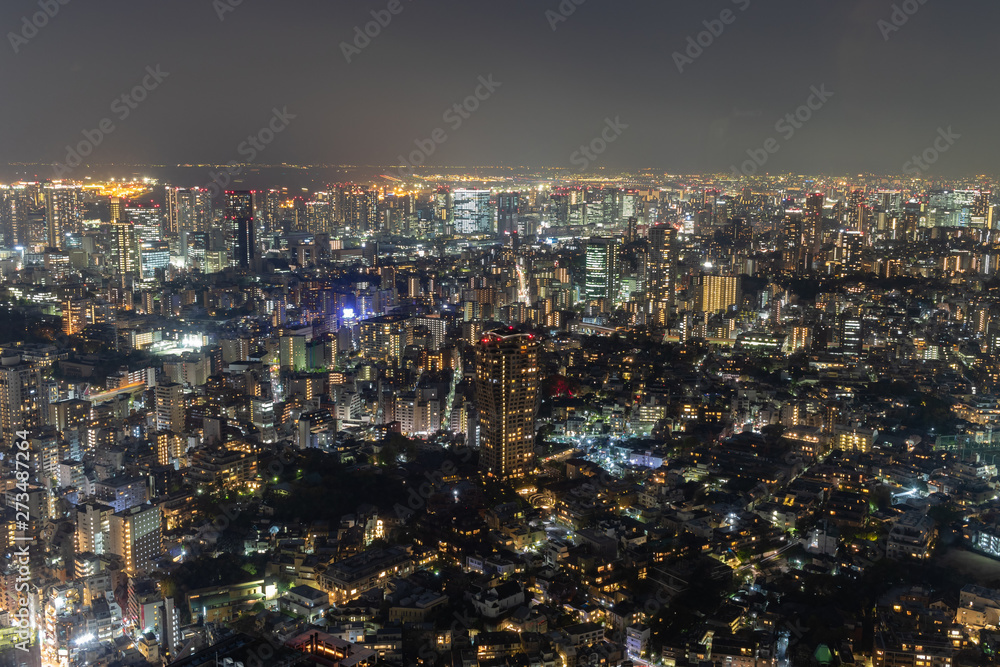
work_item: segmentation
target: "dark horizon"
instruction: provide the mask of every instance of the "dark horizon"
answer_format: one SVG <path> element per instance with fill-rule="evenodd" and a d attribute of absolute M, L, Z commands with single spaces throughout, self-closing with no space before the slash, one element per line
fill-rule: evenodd
<path fill-rule="evenodd" d="M 93 163 L 162 164 L 224 163 L 394 165 L 404 161 L 445 169 L 453 165 L 562 167 L 572 172 L 656 170 L 679 174 L 731 172 L 757 155 L 759 173 L 906 174 L 935 178 L 966 177 L 993 172 L 988 110 L 996 106 L 1000 92 L 980 81 L 984 48 L 1000 8 L 980 2 L 958 4 L 856 0 L 835 6 L 805 6 L 790 1 L 724 0 L 667 7 L 646 2 L 625 5 L 588 0 L 511 0 L 501 5 L 440 0 L 430 5 L 404 0 L 264 4 L 250 0 L 183 0 L 153 5 L 104 0 L 99 5 L 53 0 L 47 17 L 37 0 L 17 0 L 0 7 L 0 25 L 7 27 L 8 50 L 1 80 L 9 92 L 0 150 L 3 163 L 66 163 L 68 148 L 91 138 Z M 912 161 L 936 146 L 943 149 L 924 167 Z M 277 115 L 286 126 L 260 136 Z M 138 87 L 141 101 L 121 98 Z M 605 147 L 590 157 L 581 146 Z"/>

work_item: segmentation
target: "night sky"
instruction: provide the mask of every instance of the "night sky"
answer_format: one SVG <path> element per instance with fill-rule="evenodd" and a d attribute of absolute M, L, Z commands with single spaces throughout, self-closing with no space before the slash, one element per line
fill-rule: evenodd
<path fill-rule="evenodd" d="M 396 0 L 402 9 L 348 64 L 340 43 L 354 41 L 355 28 L 373 20 L 371 10 L 386 11 L 390 0 L 241 0 L 133 0 L 69 0 L 31 39 L 11 38 L 39 8 L 38 0 L 3 0 L 0 21 L 7 38 L 0 49 L 3 123 L 0 132 L 0 162 L 57 162 L 105 117 L 115 122 L 90 157 L 90 161 L 163 164 L 240 161 L 239 143 L 268 124 L 276 107 L 296 116 L 254 159 L 258 163 L 396 164 L 439 127 L 446 135 L 426 162 L 434 166 L 489 165 L 570 167 L 573 152 L 599 135 L 610 117 L 628 126 L 593 164 L 610 169 L 654 168 L 679 173 L 729 170 L 773 137 L 780 147 L 765 165 L 769 172 L 899 173 L 912 155 L 932 146 L 940 127 L 960 135 L 928 173 L 942 177 L 994 172 L 998 133 L 993 131 L 1000 94 L 991 73 L 996 63 L 995 30 L 1000 9 L 996 0 L 896 0 L 918 10 L 898 29 L 888 33 L 894 2 L 887 0 L 562 0 L 576 11 L 552 28 L 560 0 Z M 674 56 L 726 10 L 732 22 L 680 73 Z M 790 138 L 775 123 L 808 100 L 812 86 L 834 93 Z M 456 130 L 443 113 L 476 91 L 480 75 L 501 83 Z M 148 65 L 170 74 L 122 119 L 116 99 L 143 81 Z"/>

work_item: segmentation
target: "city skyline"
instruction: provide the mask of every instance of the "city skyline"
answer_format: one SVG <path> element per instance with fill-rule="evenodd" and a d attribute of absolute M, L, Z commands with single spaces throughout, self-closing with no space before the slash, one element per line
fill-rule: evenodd
<path fill-rule="evenodd" d="M 1000 91 L 986 79 L 1000 5 L 982 0 L 679 0 L 282 0 L 5 0 L 0 8 L 8 48 L 0 57 L 0 475 L 0 667 L 987 667 L 1000 655 L 1000 175 L 993 118 Z"/>

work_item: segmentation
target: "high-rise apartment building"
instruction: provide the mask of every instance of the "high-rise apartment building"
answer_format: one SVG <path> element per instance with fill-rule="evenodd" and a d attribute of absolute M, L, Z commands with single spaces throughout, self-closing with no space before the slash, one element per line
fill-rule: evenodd
<path fill-rule="evenodd" d="M 836 247 L 836 257 L 842 264 L 845 272 L 852 273 L 857 273 L 862 271 L 863 267 L 863 253 L 865 245 L 865 238 L 864 234 L 858 231 L 845 231 L 838 233 Z"/>
<path fill-rule="evenodd" d="M 665 324 L 668 318 L 674 302 L 676 262 L 677 260 L 676 243 L 676 229 L 669 226 L 655 226 L 649 229 L 650 252 L 648 269 L 649 297 L 654 321 L 660 324 Z"/>
<path fill-rule="evenodd" d="M 19 431 L 34 428 L 40 425 L 43 400 L 40 371 L 30 364 L 22 362 L 20 355 L 14 354 L 0 358 L 0 436 L 7 444 L 19 440 L 15 434 Z"/>
<path fill-rule="evenodd" d="M 810 246 L 814 256 L 818 253 L 823 241 L 823 207 L 825 200 L 825 195 L 821 193 L 814 193 L 807 197 L 804 211 L 805 217 L 805 226 L 810 242 Z"/>
<path fill-rule="evenodd" d="M 157 456 L 157 462 L 161 465 L 171 465 L 176 461 L 182 464 L 186 462 L 186 447 L 185 438 L 179 434 L 168 431 L 157 431 L 152 437 L 156 448 Z"/>
<path fill-rule="evenodd" d="M 63 332 L 67 335 L 73 335 L 81 332 L 87 327 L 87 314 L 90 301 L 86 299 L 76 298 L 67 298 L 62 304 L 62 326 Z"/>
<path fill-rule="evenodd" d="M 90 553 L 98 555 L 109 553 L 111 549 L 110 538 L 110 522 L 114 512 L 113 508 L 102 503 L 90 502 L 76 506 L 76 547 L 77 553 Z"/>
<path fill-rule="evenodd" d="M 162 554 L 161 514 L 158 506 L 146 504 L 136 506 L 114 514 L 109 518 L 111 552 L 122 557 L 125 563 L 125 571 L 130 575 L 147 571 Z"/>
<path fill-rule="evenodd" d="M 120 274 L 136 274 L 139 270 L 139 260 L 138 243 L 133 223 L 125 220 L 113 221 L 111 225 L 112 243 L 115 264 Z"/>
<path fill-rule="evenodd" d="M 9 186 L 0 186 L 0 232 L 3 236 L 3 244 L 8 247 L 28 244 L 30 240 L 28 232 L 27 218 L 30 200 L 23 183 Z"/>
<path fill-rule="evenodd" d="M 182 235 L 187 232 L 200 231 L 207 231 L 210 227 L 212 215 L 212 203 L 210 190 L 197 188 L 182 188 L 167 186 L 165 195 L 166 205 L 166 213 L 164 231 L 168 236 Z"/>
<path fill-rule="evenodd" d="M 68 233 L 78 232 L 81 224 L 82 216 L 82 187 L 74 185 L 51 184 L 43 187 L 43 194 L 45 202 L 47 241 L 48 246 L 61 249 L 67 246 L 65 240 Z"/>
<path fill-rule="evenodd" d="M 183 433 L 185 412 L 183 388 L 180 384 L 174 383 L 159 384 L 154 388 L 156 411 L 156 430 L 167 430 L 176 433 Z"/>
<path fill-rule="evenodd" d="M 281 367 L 296 371 L 301 371 L 306 369 L 306 340 L 304 336 L 298 336 L 290 335 L 288 336 L 282 336 L 279 340 L 279 362 Z"/>
<path fill-rule="evenodd" d="M 740 295 L 739 277 L 732 276 L 703 275 L 698 278 L 698 294 L 697 308 L 698 312 L 715 313 L 728 310 L 739 303 Z"/>
<path fill-rule="evenodd" d="M 539 344 L 532 335 L 501 331 L 486 334 L 476 348 L 476 400 L 478 405 L 481 449 L 480 464 L 487 474 L 503 479 L 522 476 L 530 470 L 532 464 L 535 433 L 535 422 L 540 391 Z"/>

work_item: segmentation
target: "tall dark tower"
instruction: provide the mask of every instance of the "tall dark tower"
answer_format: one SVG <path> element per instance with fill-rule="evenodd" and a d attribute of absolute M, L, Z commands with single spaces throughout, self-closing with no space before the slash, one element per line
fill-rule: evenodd
<path fill-rule="evenodd" d="M 812 252 L 814 257 L 819 253 L 823 238 L 822 214 L 825 197 L 823 193 L 815 193 L 808 196 L 805 209 L 806 229 L 810 236 Z"/>
<path fill-rule="evenodd" d="M 514 192 L 503 192 L 498 195 L 497 202 L 497 231 L 498 237 L 501 242 L 505 242 L 518 232 L 518 221 L 521 210 L 521 198 L 519 194 Z"/>
<path fill-rule="evenodd" d="M 481 447 L 480 465 L 487 474 L 503 479 L 522 476 L 531 470 L 534 451 L 535 425 L 540 387 L 539 352 L 540 346 L 532 335 L 501 331 L 485 334 L 476 351 L 476 399 L 479 416 Z"/>
<path fill-rule="evenodd" d="M 231 246 L 233 250 L 231 265 L 243 269 L 248 269 L 252 268 L 256 250 L 255 241 L 255 223 L 252 191 L 226 191 L 226 200 L 225 219 L 227 227 L 227 233 L 231 239 Z"/>

